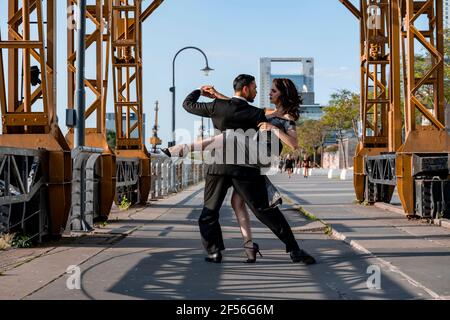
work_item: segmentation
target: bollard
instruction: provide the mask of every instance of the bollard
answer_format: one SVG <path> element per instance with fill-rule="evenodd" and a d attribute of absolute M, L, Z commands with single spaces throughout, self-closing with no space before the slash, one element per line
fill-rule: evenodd
<path fill-rule="evenodd" d="M 196 184 L 197 180 L 197 164 L 194 163 L 193 166 L 193 171 L 192 178 L 193 176 L 192 183 L 195 184 Z"/>
<path fill-rule="evenodd" d="M 199 181 L 199 164 L 195 164 L 195 173 L 194 171 L 195 175 L 194 182 L 196 185 Z"/>
<path fill-rule="evenodd" d="M 194 164 L 192 161 L 189 166 L 189 177 L 188 182 L 189 186 L 193 185 L 194 181 Z"/>
<path fill-rule="evenodd" d="M 346 180 L 347 170 L 348 169 L 342 169 L 341 172 L 340 176 L 340 180 Z"/>
<path fill-rule="evenodd" d="M 170 193 L 174 193 L 174 165 L 172 161 L 171 160 L 168 164 L 168 192 Z"/>
<path fill-rule="evenodd" d="M 182 189 L 182 179 L 183 181 L 182 172 L 182 163 L 177 163 L 176 170 L 176 188 L 177 192 L 180 192 Z"/>
<path fill-rule="evenodd" d="M 167 167 L 167 163 L 168 162 L 164 161 L 161 166 L 162 166 L 162 196 L 166 196 L 167 194 L 167 173 L 166 169 Z"/>
<path fill-rule="evenodd" d="M 156 183 L 155 196 L 157 200 L 160 196 L 160 169 L 159 162 L 158 160 L 155 164 L 155 185 Z"/>
<path fill-rule="evenodd" d="M 155 199 L 156 181 L 155 180 L 156 175 L 155 172 L 155 163 L 153 160 L 151 163 L 151 184 L 150 199 L 153 200 Z"/>
<path fill-rule="evenodd" d="M 162 196 L 162 191 L 163 187 L 162 184 L 163 180 L 162 173 L 162 163 L 160 160 L 157 164 L 157 169 L 158 177 L 157 175 L 158 183 L 158 190 L 157 188 L 158 194 L 158 198 L 161 198 Z"/>

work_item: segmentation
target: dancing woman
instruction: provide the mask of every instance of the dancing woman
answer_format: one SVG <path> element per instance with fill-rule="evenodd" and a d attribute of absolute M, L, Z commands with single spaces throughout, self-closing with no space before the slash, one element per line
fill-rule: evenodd
<path fill-rule="evenodd" d="M 283 142 L 294 150 L 298 150 L 298 144 L 296 126 L 296 122 L 299 118 L 299 107 L 301 103 L 297 90 L 293 82 L 289 79 L 277 78 L 273 80 L 270 95 L 270 100 L 276 107 L 275 109 L 265 110 L 267 121 L 260 124 L 259 129 L 263 131 L 269 131 L 275 134 L 280 140 L 280 154 Z M 253 241 L 250 219 L 244 200 L 234 189 L 231 200 L 231 204 L 237 218 L 244 243 L 244 247 L 247 257 L 246 263 L 255 263 L 257 253 L 261 254 L 259 250 L 259 245 Z M 162 151 L 169 156 L 184 156 L 191 150 L 204 150 L 208 145 L 219 143 L 223 138 L 221 134 L 198 143 L 176 145 Z M 230 98 L 220 93 L 212 86 L 205 86 L 201 88 L 205 96 L 216 99 L 221 99 L 225 100 Z M 269 188 L 271 188 L 270 182 L 267 178 Z"/>

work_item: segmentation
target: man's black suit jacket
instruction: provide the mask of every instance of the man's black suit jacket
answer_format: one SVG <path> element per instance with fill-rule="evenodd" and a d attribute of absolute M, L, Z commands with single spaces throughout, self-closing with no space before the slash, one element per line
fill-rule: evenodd
<path fill-rule="evenodd" d="M 192 114 L 204 117 L 211 118 L 215 129 L 219 130 L 223 132 L 230 129 L 241 129 L 245 131 L 251 129 L 258 130 L 258 124 L 262 122 L 267 122 L 265 115 L 264 110 L 250 105 L 245 101 L 241 99 L 233 98 L 229 100 L 225 100 L 217 99 L 209 103 L 199 103 L 198 100 L 201 95 L 201 90 L 196 90 L 187 96 L 183 104 L 183 108 L 188 112 Z M 213 175 L 227 175 L 239 177 L 253 176 L 260 175 L 260 169 L 237 165 L 229 164 L 213 164 L 208 166 L 207 173 Z"/>

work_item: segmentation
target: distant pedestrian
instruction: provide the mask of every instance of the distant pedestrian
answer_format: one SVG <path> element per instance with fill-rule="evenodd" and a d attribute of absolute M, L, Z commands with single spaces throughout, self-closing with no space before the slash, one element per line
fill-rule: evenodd
<path fill-rule="evenodd" d="M 302 170 L 302 160 L 299 156 L 299 158 L 297 158 L 295 165 L 295 172 L 293 173 L 297 174 L 301 174 Z"/>
<path fill-rule="evenodd" d="M 283 158 L 281 158 L 279 164 L 279 172 L 282 173 L 284 168 L 284 165 L 285 163 Z"/>
<path fill-rule="evenodd" d="M 311 166 L 311 162 L 308 156 L 309 155 L 304 155 L 304 158 L 302 162 L 303 172 L 304 178 L 308 178 L 309 174 L 309 170 Z"/>
<path fill-rule="evenodd" d="M 293 172 L 294 166 L 294 160 L 295 159 L 291 158 L 290 154 L 288 154 L 285 163 L 286 171 L 287 171 L 289 178 L 290 179 Z"/>

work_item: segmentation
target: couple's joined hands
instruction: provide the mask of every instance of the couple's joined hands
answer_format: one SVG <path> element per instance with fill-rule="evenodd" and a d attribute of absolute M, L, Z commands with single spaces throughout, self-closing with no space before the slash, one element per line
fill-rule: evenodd
<path fill-rule="evenodd" d="M 204 85 L 206 86 L 202 86 L 200 90 L 201 90 L 201 95 L 208 98 L 215 99 L 219 98 L 219 92 L 211 85 Z"/>
<path fill-rule="evenodd" d="M 263 123 L 258 124 L 259 129 L 262 131 L 269 131 L 273 130 L 278 129 L 277 127 L 270 123 L 266 122 L 261 122 Z"/>
<path fill-rule="evenodd" d="M 212 85 L 205 85 L 200 88 L 202 96 L 213 99 L 221 99 L 225 98 L 222 94 L 217 91 Z M 265 131 L 269 131 L 273 130 L 278 129 L 278 128 L 270 123 L 266 122 L 261 122 L 258 126 L 260 130 Z M 276 112 L 273 112 L 272 117 L 277 116 Z"/>

